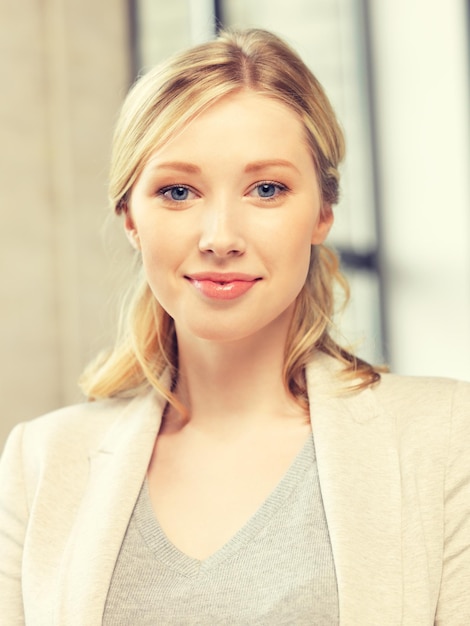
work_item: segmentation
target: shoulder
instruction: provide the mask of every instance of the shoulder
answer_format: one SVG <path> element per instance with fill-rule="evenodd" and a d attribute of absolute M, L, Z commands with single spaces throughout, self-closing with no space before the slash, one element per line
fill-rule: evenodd
<path fill-rule="evenodd" d="M 139 415 L 141 407 L 145 405 L 150 393 L 143 393 L 132 398 L 120 399 L 109 399 L 82 403 L 62 408 L 20 424 L 14 428 L 7 441 L 6 450 L 13 445 L 19 450 L 27 465 L 37 467 L 45 462 L 65 460 L 69 463 L 79 459 L 88 459 L 89 454 L 99 448 L 116 432 L 126 436 L 126 425 L 131 424 L 135 415 Z"/>
<path fill-rule="evenodd" d="M 33 419 L 20 425 L 23 431 L 23 436 L 28 443 L 34 443 L 35 448 L 51 447 L 73 441 L 76 447 L 81 442 L 86 443 L 88 448 L 95 440 L 98 446 L 100 440 L 130 402 L 129 400 L 108 399 L 92 402 L 86 402 L 62 408 Z"/>
<path fill-rule="evenodd" d="M 454 412 L 470 406 L 470 383 L 446 378 L 428 377 L 402 376 L 388 373 L 382 375 L 380 382 L 371 389 L 373 393 L 379 403 L 394 413 L 413 414 L 435 414 L 450 415 Z"/>
<path fill-rule="evenodd" d="M 375 422 L 375 418 L 380 416 L 379 423 L 389 422 L 389 433 L 397 437 L 404 432 L 427 438 L 446 437 L 449 429 L 457 427 L 468 430 L 470 439 L 470 383 L 446 378 L 405 376 L 385 372 L 376 384 L 362 389 L 354 389 L 354 384 L 361 382 L 343 378 L 341 364 L 333 358 L 319 355 L 312 362 L 307 370 L 307 378 L 312 396 L 320 394 L 333 402 L 336 407 L 344 406 L 353 420 L 362 423 Z"/>
<path fill-rule="evenodd" d="M 446 378 L 403 376 L 392 374 L 383 374 L 381 380 L 371 391 L 380 410 L 394 422 L 396 436 L 403 446 L 407 442 L 414 447 L 419 446 L 426 447 L 430 450 L 434 447 L 450 453 L 456 442 L 456 432 L 461 443 L 470 453 L 470 383 Z"/>
<path fill-rule="evenodd" d="M 411 424 L 420 424 L 429 429 L 433 427 L 450 428 L 460 424 L 470 432 L 470 383 L 446 378 L 403 376 L 391 374 L 383 374 L 380 382 L 372 389 L 372 393 L 381 408 L 395 418 L 398 426 L 405 427 Z"/>
<path fill-rule="evenodd" d="M 447 378 L 411 376 L 405 376 L 392 373 L 382 373 L 379 382 L 365 388 L 358 389 L 356 385 L 362 381 L 343 377 L 344 366 L 336 359 L 321 353 L 317 353 L 307 367 L 307 380 L 311 388 L 317 393 L 323 393 L 327 395 L 341 397 L 354 404 L 367 400 L 367 404 L 371 404 L 385 412 L 396 416 L 401 415 L 435 414 L 448 415 L 469 408 L 470 400 L 470 383 Z"/>
<path fill-rule="evenodd" d="M 0 482 L 19 481 L 26 489 L 28 502 L 32 502 L 35 494 L 40 487 L 48 492 L 56 488 L 66 490 L 79 491 L 88 474 L 91 460 L 100 452 L 110 455 L 137 441 L 147 441 L 154 438 L 159 426 L 163 403 L 151 390 L 129 399 L 112 399 L 80 404 L 64 408 L 20 424 L 14 428 L 7 440 L 0 462 Z"/>

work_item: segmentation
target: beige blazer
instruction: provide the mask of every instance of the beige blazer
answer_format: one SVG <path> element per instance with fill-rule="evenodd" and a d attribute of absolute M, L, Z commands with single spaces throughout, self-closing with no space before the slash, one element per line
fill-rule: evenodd
<path fill-rule="evenodd" d="M 437 379 L 415 379 L 386 375 L 376 388 L 341 396 L 331 359 L 319 356 L 308 369 L 308 387 L 319 474 L 338 581 L 341 626 L 461 626 L 470 624 L 470 384 Z M 99 626 L 110 581 L 123 537 L 148 465 L 164 405 L 153 391 L 131 400 L 113 400 L 70 407 L 17 427 L 9 438 L 0 467 L 0 624 L 6 626 Z"/>

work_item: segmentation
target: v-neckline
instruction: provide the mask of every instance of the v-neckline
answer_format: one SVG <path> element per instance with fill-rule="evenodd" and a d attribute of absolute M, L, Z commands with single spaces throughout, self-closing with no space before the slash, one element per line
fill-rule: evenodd
<path fill-rule="evenodd" d="M 259 532 L 266 526 L 280 508 L 285 505 L 291 496 L 301 484 L 305 474 L 315 461 L 315 457 L 312 433 L 276 486 L 254 513 L 226 543 L 205 559 L 201 560 L 191 557 L 180 550 L 169 540 L 159 523 L 152 506 L 147 477 L 144 482 L 135 509 L 135 514 L 137 526 L 152 554 L 168 567 L 188 577 L 194 577 L 228 559 L 254 539 Z"/>

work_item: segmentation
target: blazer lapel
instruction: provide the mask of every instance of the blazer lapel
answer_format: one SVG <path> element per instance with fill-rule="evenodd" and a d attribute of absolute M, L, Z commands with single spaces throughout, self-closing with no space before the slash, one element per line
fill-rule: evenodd
<path fill-rule="evenodd" d="M 393 420 L 381 412 L 370 389 L 345 394 L 331 364 L 331 359 L 320 355 L 307 370 L 307 377 L 312 423 L 321 488 L 331 541 L 336 570 L 339 596 L 341 626 L 396 626 L 402 619 L 401 493 L 399 464 Z"/>
<path fill-rule="evenodd" d="M 307 378 L 312 422 L 322 495 L 330 534 L 338 584 L 341 626 L 397 626 L 402 618 L 401 494 L 399 465 L 392 419 L 380 411 L 370 390 L 342 395 L 329 358 L 319 356 L 307 370 Z M 147 470 L 165 403 L 157 394 L 152 392 L 143 398 L 137 398 L 129 403 L 99 449 L 90 453 L 90 470 L 88 486 L 78 511 L 61 567 L 58 604 L 54 622 L 58 626 L 100 626 L 109 585 L 125 532 Z"/>
<path fill-rule="evenodd" d="M 54 623 L 63 626 L 101 626 L 106 598 L 113 571 L 125 532 L 147 470 L 165 403 L 156 393 L 151 392 L 143 398 L 139 397 L 130 402 L 119 417 L 99 449 L 90 452 L 90 469 L 88 486 L 80 506 L 64 557 L 61 569 L 59 601 Z"/>

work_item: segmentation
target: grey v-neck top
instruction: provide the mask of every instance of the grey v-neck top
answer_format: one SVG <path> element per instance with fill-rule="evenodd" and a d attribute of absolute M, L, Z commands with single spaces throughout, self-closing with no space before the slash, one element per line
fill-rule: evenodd
<path fill-rule="evenodd" d="M 126 533 L 112 577 L 102 622 L 104 626 L 160 626 L 173 625 L 210 626 L 221 625 L 240 626 L 244 625 L 269 626 L 293 625 L 298 626 L 335 626 L 339 624 L 337 584 L 329 536 L 321 496 L 312 436 L 295 459 L 275 489 L 248 522 L 221 548 L 207 559 L 200 561 L 183 554 L 170 542 L 160 527 L 152 509 L 147 482 L 143 485 Z"/>

